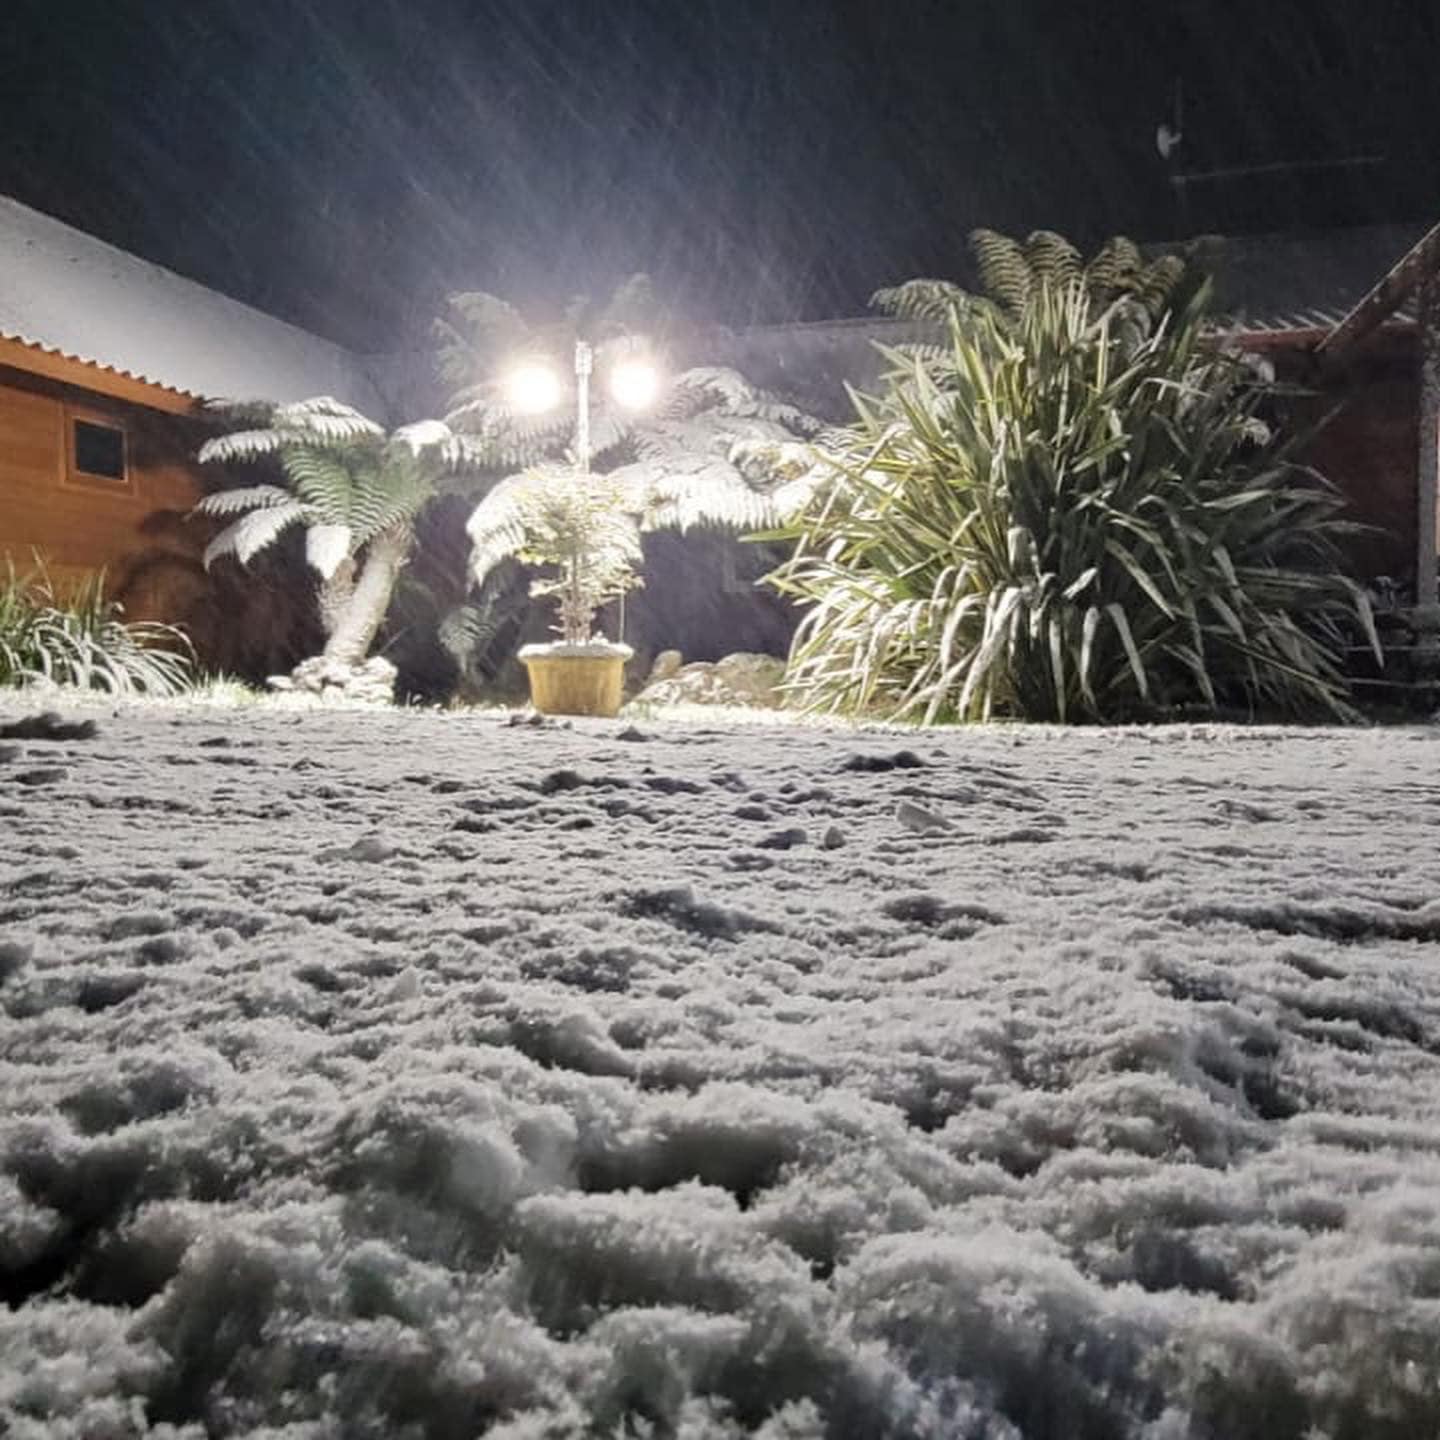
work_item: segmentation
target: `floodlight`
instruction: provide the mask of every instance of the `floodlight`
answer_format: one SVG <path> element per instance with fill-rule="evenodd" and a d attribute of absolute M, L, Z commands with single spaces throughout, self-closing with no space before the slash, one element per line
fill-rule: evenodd
<path fill-rule="evenodd" d="M 621 361 L 612 368 L 609 375 L 609 389 L 614 400 L 627 409 L 638 410 L 646 409 L 654 403 L 660 388 L 660 373 L 656 366 L 647 360 L 637 358 Z"/>
<path fill-rule="evenodd" d="M 529 415 L 539 414 L 552 409 L 560 402 L 563 390 L 560 378 L 550 366 L 540 361 L 528 361 L 522 363 L 510 372 L 504 382 L 509 406 L 515 413 Z"/>

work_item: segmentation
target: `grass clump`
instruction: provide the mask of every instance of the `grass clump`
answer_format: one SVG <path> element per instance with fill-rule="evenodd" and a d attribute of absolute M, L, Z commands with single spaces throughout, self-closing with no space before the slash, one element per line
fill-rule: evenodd
<path fill-rule="evenodd" d="M 123 695 L 176 696 L 189 690 L 194 666 L 193 650 L 187 637 L 176 627 L 155 622 L 126 622 L 120 604 L 106 596 L 104 571 L 96 572 L 62 593 L 40 558 L 27 573 L 20 573 L 8 556 L 0 580 L 0 687 L 59 686 Z"/>

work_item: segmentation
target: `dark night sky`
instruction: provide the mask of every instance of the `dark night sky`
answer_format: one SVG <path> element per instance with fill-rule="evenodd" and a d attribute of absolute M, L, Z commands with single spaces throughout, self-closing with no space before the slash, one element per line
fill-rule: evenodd
<path fill-rule="evenodd" d="M 1440 215 L 1440 5 L 1342 0 L 707 0 L 0 0 L 0 191 L 287 318 L 363 347 L 386 348 L 420 331 L 447 289 L 488 288 L 542 306 L 644 269 L 693 317 L 739 323 L 857 313 L 875 287 L 918 273 L 957 274 L 968 228 L 1058 228 L 1087 243 L 1114 231 L 1161 239 L 1188 230 L 1252 231 Z M 1179 78 L 1184 92 L 1187 170 L 1380 154 L 1383 165 L 1196 185 L 1188 217 L 1181 215 L 1153 138 Z"/>

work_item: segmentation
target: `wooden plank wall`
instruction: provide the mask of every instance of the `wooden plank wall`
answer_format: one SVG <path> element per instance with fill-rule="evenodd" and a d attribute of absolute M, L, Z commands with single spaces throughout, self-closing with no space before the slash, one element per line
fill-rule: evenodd
<path fill-rule="evenodd" d="M 1395 330 L 1372 336 L 1343 368 L 1320 370 L 1309 347 L 1269 350 L 1280 380 L 1298 388 L 1298 396 L 1281 408 L 1285 432 L 1310 437 L 1300 457 L 1339 489 L 1349 504 L 1344 518 L 1372 528 L 1348 538 L 1345 547 L 1355 574 L 1365 581 L 1385 574 L 1407 585 L 1413 584 L 1418 480 L 1419 381 L 1417 348 L 1412 330 Z"/>
<path fill-rule="evenodd" d="M 0 366 L 0 554 L 9 554 L 18 569 L 29 569 L 34 551 L 43 555 L 54 577 L 61 582 L 105 567 L 111 593 L 125 605 L 128 618 L 176 620 L 193 604 L 205 581 L 198 562 L 207 530 L 200 522 L 185 519 L 202 492 L 192 455 L 200 440 L 192 423 L 20 371 Z M 75 416 L 120 424 L 126 431 L 128 475 L 125 483 L 76 477 L 68 461 L 69 424 Z"/>

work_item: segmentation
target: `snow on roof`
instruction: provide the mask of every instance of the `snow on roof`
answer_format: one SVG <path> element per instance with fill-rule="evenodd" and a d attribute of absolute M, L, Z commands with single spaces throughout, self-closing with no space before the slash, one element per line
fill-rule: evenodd
<path fill-rule="evenodd" d="M 0 335 L 197 397 L 284 402 L 327 394 L 372 414 L 385 408 L 357 356 L 332 343 L 106 243 L 0 195 Z"/>

